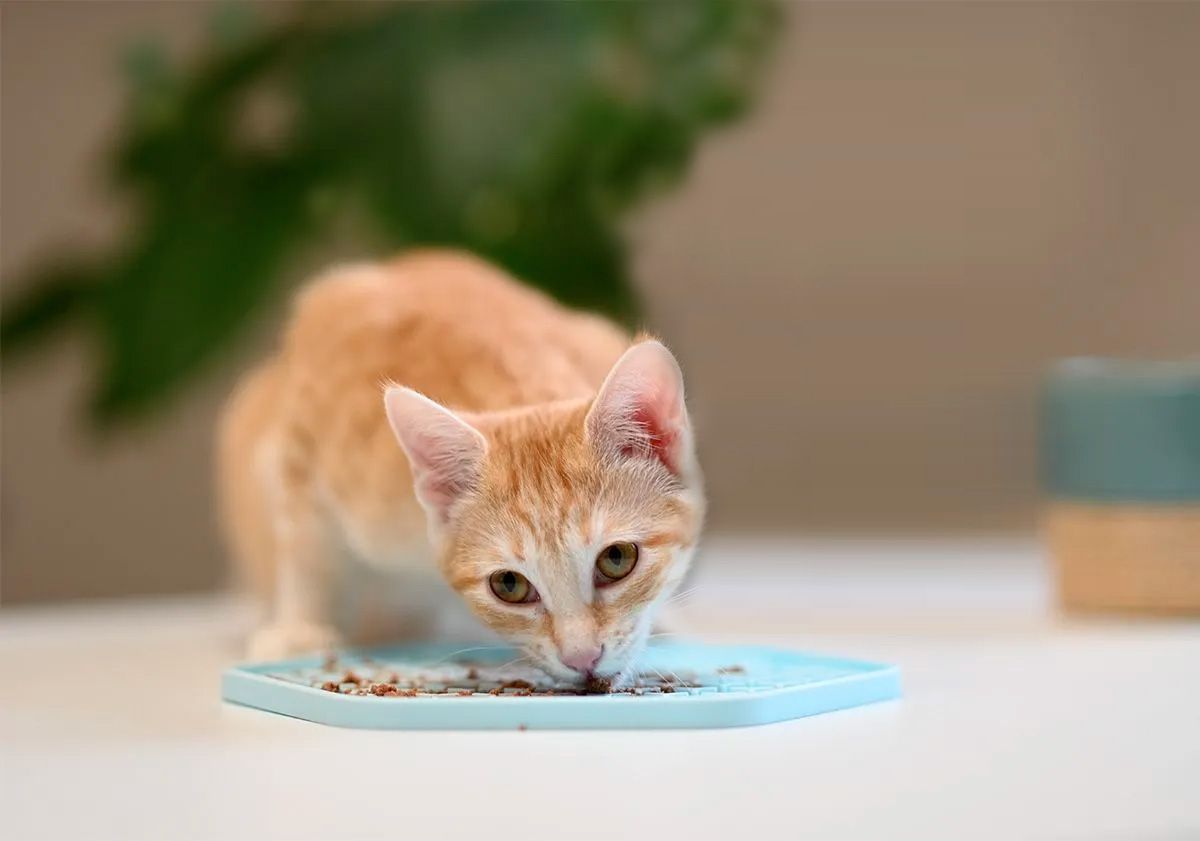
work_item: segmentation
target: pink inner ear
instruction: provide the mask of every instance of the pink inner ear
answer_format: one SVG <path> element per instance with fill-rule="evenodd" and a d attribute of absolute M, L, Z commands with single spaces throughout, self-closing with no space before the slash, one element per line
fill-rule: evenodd
<path fill-rule="evenodd" d="M 415 480 L 415 487 L 419 498 L 436 512 L 439 521 L 445 522 L 454 503 L 471 488 L 476 478 L 482 451 L 469 431 L 444 428 L 440 430 L 444 437 L 417 433 L 408 451 Z"/>
<path fill-rule="evenodd" d="M 679 368 L 673 356 L 661 343 L 651 340 L 632 346 L 617 362 L 603 384 L 587 419 L 588 433 L 596 443 L 613 453 L 626 457 L 656 459 L 675 475 L 682 475 L 688 456 L 688 423 Z"/>
<path fill-rule="evenodd" d="M 416 485 L 417 495 L 429 506 L 435 510 L 440 521 L 445 522 L 451 506 L 467 488 L 467 485 L 453 477 L 441 475 L 435 471 L 429 471 L 422 474 Z"/>
<path fill-rule="evenodd" d="M 643 431 L 645 437 L 643 442 L 627 442 L 622 448 L 622 455 L 632 456 L 644 453 L 646 448 L 673 473 L 678 473 L 680 467 L 676 455 L 679 436 L 679 425 L 666 420 L 660 407 L 659 412 L 644 404 L 636 407 L 629 420 Z"/>
<path fill-rule="evenodd" d="M 385 405 L 390 423 L 409 461 L 417 496 L 436 522 L 443 524 L 448 520 L 451 506 L 477 482 L 486 447 L 483 436 L 464 419 L 425 397 L 408 389 L 394 387 L 385 392 Z"/>

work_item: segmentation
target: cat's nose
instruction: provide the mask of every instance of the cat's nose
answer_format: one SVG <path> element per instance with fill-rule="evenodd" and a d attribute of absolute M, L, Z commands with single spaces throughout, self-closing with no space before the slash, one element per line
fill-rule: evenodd
<path fill-rule="evenodd" d="M 568 667 L 583 674 L 590 674 L 603 655 L 603 646 L 585 646 L 585 647 L 559 651 L 560 660 Z"/>

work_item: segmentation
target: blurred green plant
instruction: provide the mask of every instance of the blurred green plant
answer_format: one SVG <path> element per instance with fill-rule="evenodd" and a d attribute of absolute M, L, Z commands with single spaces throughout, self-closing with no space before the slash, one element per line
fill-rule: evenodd
<path fill-rule="evenodd" d="M 129 110 L 111 163 L 116 185 L 134 198 L 134 222 L 111 253 L 73 256 L 68 249 L 41 265 L 4 307 L 1 335 L 5 363 L 70 323 L 80 324 L 98 341 L 101 363 L 91 416 L 100 425 L 128 419 L 169 400 L 238 335 L 288 279 L 287 261 L 352 217 L 389 249 L 432 244 L 459 246 L 483 255 L 564 301 L 630 319 L 636 312 L 619 221 L 641 199 L 679 180 L 703 131 L 743 113 L 775 28 L 777 7 L 757 0 L 687 0 L 628 3 L 457 2 L 347 5 L 323 3 L 289 6 L 273 25 L 256 25 L 249 6 L 226 6 L 215 18 L 212 41 L 200 63 L 183 73 L 150 44 L 133 51 L 127 64 L 132 83 Z"/>

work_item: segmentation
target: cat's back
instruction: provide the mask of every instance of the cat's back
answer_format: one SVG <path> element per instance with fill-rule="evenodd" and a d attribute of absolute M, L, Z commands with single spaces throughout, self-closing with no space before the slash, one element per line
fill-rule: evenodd
<path fill-rule="evenodd" d="M 441 402 L 470 411 L 492 410 L 593 394 L 608 370 L 628 345 L 630 337 L 606 319 L 567 309 L 484 261 L 467 254 L 450 251 L 420 251 L 383 263 L 353 265 L 332 270 L 299 294 L 284 344 L 283 357 L 294 375 L 347 386 L 365 377 L 375 398 L 383 381 L 393 381 L 416 389 Z"/>

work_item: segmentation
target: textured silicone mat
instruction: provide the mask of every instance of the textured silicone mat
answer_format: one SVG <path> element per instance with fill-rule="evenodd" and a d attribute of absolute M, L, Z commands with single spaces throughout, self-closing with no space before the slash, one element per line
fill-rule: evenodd
<path fill-rule="evenodd" d="M 334 658 L 310 658 L 233 667 L 223 675 L 222 694 L 227 701 L 315 722 L 348 727 L 380 729 L 489 729 L 704 728 L 761 724 L 817 714 L 900 697 L 899 671 L 892 666 L 754 646 L 725 646 L 674 642 L 650 645 L 640 659 L 632 684 L 610 694 L 587 694 L 578 687 L 555 683 L 539 671 L 520 663 L 517 651 L 494 647 L 471 650 L 448 645 L 415 645 L 343 653 Z"/>

